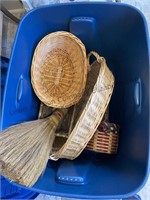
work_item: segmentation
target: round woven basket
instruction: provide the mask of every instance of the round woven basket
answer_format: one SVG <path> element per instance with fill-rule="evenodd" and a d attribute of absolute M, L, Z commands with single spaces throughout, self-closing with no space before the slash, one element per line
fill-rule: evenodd
<path fill-rule="evenodd" d="M 51 152 L 50 159 L 54 160 L 58 160 L 60 158 L 74 159 L 79 156 L 86 146 L 96 131 L 104 115 L 111 97 L 113 91 L 114 85 L 114 77 L 108 67 L 104 58 L 99 56 L 96 52 L 91 52 L 88 57 L 88 61 L 93 54 L 96 58 L 96 61 L 89 65 L 90 70 L 88 74 L 86 88 L 85 86 L 85 91 L 79 103 L 75 107 L 74 119 L 72 125 L 73 128 L 67 138 L 67 139 L 63 138 L 58 141 L 57 137 L 55 143 L 58 148 Z"/>
<path fill-rule="evenodd" d="M 81 98 L 84 91 L 87 77 L 87 65 L 86 50 L 84 45 L 77 37 L 70 33 L 62 31 L 58 31 L 47 35 L 40 41 L 35 50 L 33 57 L 31 69 L 31 80 L 33 88 L 36 94 L 42 102 L 49 106 L 57 108 L 66 108 L 71 106 L 77 103 Z"/>

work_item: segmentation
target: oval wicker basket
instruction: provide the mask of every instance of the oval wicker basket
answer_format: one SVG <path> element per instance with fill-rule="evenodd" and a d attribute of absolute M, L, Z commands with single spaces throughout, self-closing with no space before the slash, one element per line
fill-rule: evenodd
<path fill-rule="evenodd" d="M 70 134 L 66 140 L 62 139 L 62 141 L 55 141 L 57 144 L 57 150 L 52 152 L 49 159 L 56 160 L 60 158 L 75 159 L 83 150 L 87 145 L 90 140 L 96 131 L 103 117 L 111 97 L 113 91 L 114 85 L 114 77 L 113 75 L 107 66 L 106 62 L 104 58 L 99 56 L 96 52 L 91 52 L 88 57 L 88 61 L 91 55 L 93 55 L 98 59 L 90 65 L 91 70 L 88 74 L 86 87 L 83 95 L 79 103 L 75 106 L 76 110 L 73 124 L 73 128 Z"/>
<path fill-rule="evenodd" d="M 36 94 L 42 102 L 49 106 L 57 108 L 66 108 L 71 106 L 77 103 L 81 98 L 84 91 L 87 77 L 87 65 L 86 50 L 84 45 L 77 37 L 72 34 L 68 32 L 63 31 L 59 31 L 47 35 L 39 42 L 35 50 L 33 57 L 31 69 L 31 80 L 33 88 Z"/>

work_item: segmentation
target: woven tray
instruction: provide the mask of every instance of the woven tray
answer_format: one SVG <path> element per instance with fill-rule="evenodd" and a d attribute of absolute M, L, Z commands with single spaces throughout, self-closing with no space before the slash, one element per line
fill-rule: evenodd
<path fill-rule="evenodd" d="M 71 106 L 77 103 L 81 98 L 84 91 L 87 77 L 87 65 L 86 50 L 84 45 L 77 37 L 72 34 L 68 32 L 63 31 L 59 31 L 47 35 L 40 41 L 35 50 L 32 61 L 31 72 L 31 82 L 34 90 L 39 99 L 44 103 L 49 106 L 57 108 L 66 108 Z"/>
<path fill-rule="evenodd" d="M 91 52 L 88 56 L 88 61 L 93 54 L 96 58 L 96 61 L 89 65 L 90 72 L 88 74 L 87 82 L 86 86 L 85 91 L 79 103 L 75 106 L 76 110 L 73 123 L 73 128 L 66 141 L 63 137 L 63 141 L 56 141 L 58 147 L 61 147 L 56 151 L 51 153 L 50 159 L 54 160 L 58 160 L 60 158 L 74 159 L 81 153 L 96 131 L 102 119 L 105 112 L 113 91 L 114 85 L 114 78 L 111 72 L 107 66 L 106 62 L 104 58 L 99 56 L 96 52 Z"/>
<path fill-rule="evenodd" d="M 117 125 L 113 123 L 109 123 L 109 110 L 108 107 L 104 115 L 103 120 L 98 127 L 98 128 L 91 139 L 88 143 L 85 149 L 96 152 L 100 153 L 111 154 L 116 154 L 118 149 L 119 135 L 119 131 L 120 127 Z M 57 129 L 55 135 L 55 140 L 53 145 L 52 152 L 55 152 L 59 150 L 67 140 L 69 135 L 68 133 L 72 130 L 70 130 L 72 115 L 73 117 L 73 108 L 69 108 L 69 110 L 61 125 Z M 44 118 L 50 115 L 54 110 L 54 108 L 49 107 L 41 103 L 39 114 L 39 118 Z"/>

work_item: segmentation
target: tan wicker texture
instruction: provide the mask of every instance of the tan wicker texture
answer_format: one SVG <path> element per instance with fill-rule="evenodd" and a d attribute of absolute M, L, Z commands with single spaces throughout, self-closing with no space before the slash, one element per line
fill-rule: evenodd
<path fill-rule="evenodd" d="M 88 143 L 86 147 L 86 149 L 92 151 L 100 153 L 111 154 L 116 154 L 118 149 L 119 137 L 119 129 L 120 129 L 118 125 L 113 123 L 109 123 L 109 110 L 107 106 L 107 109 L 103 117 L 103 121 L 100 124 L 98 128 L 91 139 Z M 55 140 L 53 145 L 52 152 L 58 151 L 63 145 L 67 140 L 70 132 L 71 132 L 72 128 L 72 121 L 74 121 L 74 117 L 76 109 L 73 110 L 73 112 L 70 112 L 70 108 L 69 111 L 66 116 L 66 119 L 56 131 L 55 136 Z M 49 107 L 41 103 L 39 114 L 39 118 L 44 118 L 50 115 L 54 109 L 54 108 Z M 77 107 L 75 106 L 74 106 L 75 108 Z"/>
<path fill-rule="evenodd" d="M 88 74 L 87 82 L 84 94 L 80 101 L 77 105 L 76 107 L 76 111 L 73 129 L 70 134 L 67 140 L 66 140 L 62 142 L 60 140 L 60 148 L 58 151 L 54 152 L 50 155 L 50 159 L 57 160 L 60 158 L 75 159 L 83 150 L 92 137 L 100 123 L 106 110 L 107 106 L 109 102 L 113 91 L 114 85 L 114 79 L 113 75 L 107 66 L 107 65 L 104 58 L 99 56 L 96 52 L 91 52 L 88 57 L 89 59 L 92 54 L 96 56 L 96 61 L 90 65 L 90 71 Z"/>
<path fill-rule="evenodd" d="M 86 147 L 86 149 L 97 152 L 102 153 L 112 154 L 116 154 L 118 149 L 118 145 L 119 135 L 118 133 L 119 129 L 117 125 L 110 123 L 106 122 L 102 122 L 99 128 L 95 133 L 91 140 L 88 143 Z"/>
<path fill-rule="evenodd" d="M 57 108 L 64 108 L 69 107 L 77 103 L 81 98 L 84 91 L 87 77 L 87 65 L 86 50 L 84 44 L 76 37 L 72 34 L 64 31 L 59 31 L 50 34 L 46 36 L 40 41 L 35 50 L 32 62 L 31 71 L 31 80 L 33 88 L 36 94 L 42 102 L 49 106 Z"/>

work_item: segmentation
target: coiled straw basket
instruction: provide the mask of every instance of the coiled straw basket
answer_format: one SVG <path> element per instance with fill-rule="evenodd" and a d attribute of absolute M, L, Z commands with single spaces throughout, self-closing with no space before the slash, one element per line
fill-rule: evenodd
<path fill-rule="evenodd" d="M 36 94 L 40 100 L 48 106 L 59 108 L 66 108 L 71 106 L 77 103 L 81 98 L 84 91 L 87 77 L 87 65 L 86 50 L 84 45 L 77 37 L 72 34 L 68 32 L 63 31 L 59 31 L 47 35 L 40 41 L 35 50 L 32 62 L 31 71 L 31 80 L 33 88 Z"/>

